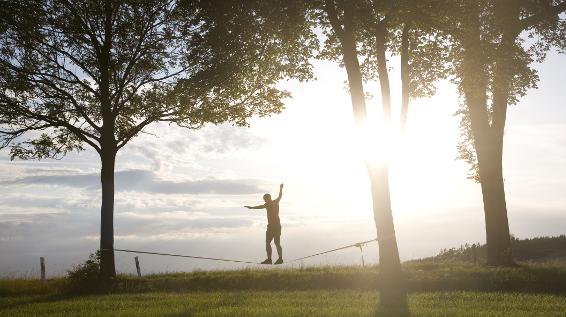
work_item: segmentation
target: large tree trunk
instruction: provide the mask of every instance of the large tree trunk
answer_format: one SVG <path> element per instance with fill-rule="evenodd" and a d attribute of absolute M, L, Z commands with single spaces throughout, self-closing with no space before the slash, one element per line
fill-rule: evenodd
<path fill-rule="evenodd" d="M 101 186 L 102 192 L 101 215 L 100 248 L 101 252 L 100 273 L 102 278 L 110 278 L 115 276 L 114 242 L 114 227 L 113 222 L 114 200 L 114 175 L 116 151 L 114 148 L 106 151 L 103 148 L 103 152 L 101 155 Z"/>
<path fill-rule="evenodd" d="M 112 22 L 114 9 L 112 0 L 104 0 L 104 7 L 105 17 L 104 26 L 105 28 L 103 45 L 100 56 L 101 81 L 100 86 L 100 95 L 101 109 L 103 122 L 101 140 L 101 185 L 102 193 L 100 245 L 101 253 L 100 274 L 103 279 L 107 279 L 115 276 L 114 243 L 114 229 L 113 222 L 114 200 L 114 175 L 116 154 L 118 149 L 114 134 L 115 130 L 115 116 L 112 112 L 112 106 L 110 92 L 110 74 L 112 38 Z"/>
<path fill-rule="evenodd" d="M 494 93 L 493 104 L 493 113 L 489 112 L 487 103 L 488 81 L 488 74 L 485 68 L 485 53 L 482 49 L 480 32 L 479 11 L 478 3 L 470 2 L 467 7 L 468 11 L 467 35 L 463 40 L 464 49 L 462 86 L 469 114 L 476 155 L 478 162 L 478 170 L 483 198 L 486 229 L 487 261 L 488 265 L 501 266 L 512 265 L 513 261 L 503 179 L 502 164 L 504 125 L 506 117 L 507 103 L 506 99 L 508 86 L 506 73 L 501 73 L 503 61 L 500 59 L 496 68 L 495 83 L 497 87 Z"/>
<path fill-rule="evenodd" d="M 511 242 L 508 221 L 504 186 L 502 170 L 502 147 L 503 135 L 492 135 L 492 138 L 484 140 L 480 145 L 483 149 L 477 152 L 481 187 L 483 198 L 486 229 L 487 261 L 487 265 L 502 266 L 510 265 L 514 264 L 511 249 Z"/>

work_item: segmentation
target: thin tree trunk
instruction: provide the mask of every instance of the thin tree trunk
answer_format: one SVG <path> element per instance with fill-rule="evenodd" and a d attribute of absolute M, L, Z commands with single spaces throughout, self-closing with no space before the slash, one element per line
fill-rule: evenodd
<path fill-rule="evenodd" d="M 382 103 L 382 107 L 385 121 L 389 124 L 391 120 L 391 92 L 390 85 L 389 76 L 387 68 L 386 51 L 385 43 L 386 27 L 385 22 L 381 22 L 377 27 L 375 34 L 376 44 L 375 51 L 377 58 L 377 69 L 378 77 L 380 84 L 381 97 Z"/>
<path fill-rule="evenodd" d="M 370 180 L 373 205 L 373 211 L 379 246 L 380 276 L 380 302 L 383 307 L 400 307 L 405 308 L 407 303 L 404 279 L 402 274 L 392 214 L 389 188 L 388 165 L 375 166 L 370 162 L 365 162 Z M 326 10 L 332 25 L 340 40 L 341 44 L 344 64 L 347 72 L 354 116 L 358 127 L 362 127 L 366 120 L 366 104 L 362 77 L 358 60 L 358 56 L 353 28 L 353 12 L 346 1 L 344 8 L 344 29 L 340 26 L 334 5 L 332 1 L 326 1 Z M 390 118 L 390 94 L 388 77 L 379 76 L 383 81 L 382 92 L 382 98 L 386 98 L 383 109 L 385 115 Z M 367 144 L 368 148 L 379 144 Z M 386 55 L 383 50 L 383 62 Z"/>
<path fill-rule="evenodd" d="M 401 39 L 401 79 L 402 85 L 401 90 L 402 97 L 400 117 L 400 127 L 401 135 L 404 135 L 407 121 L 410 96 L 410 80 L 409 57 L 409 34 L 411 26 L 409 22 L 406 22 L 403 27 Z"/>
<path fill-rule="evenodd" d="M 383 163 L 376 166 L 371 163 L 366 163 L 371 185 L 374 214 L 379 247 L 380 269 L 380 303 L 385 307 L 405 307 L 407 303 L 406 293 L 395 233 L 394 225 L 391 206 L 389 180 L 389 167 L 387 163 Z M 375 51 L 377 56 L 377 68 L 380 85 L 382 108 L 386 124 L 390 124 L 392 119 L 391 108 L 391 97 L 390 82 L 387 67 L 385 40 L 386 23 L 382 22 L 383 24 L 379 25 L 375 35 L 376 41 Z"/>
<path fill-rule="evenodd" d="M 107 279 L 115 276 L 114 244 L 114 227 L 113 222 L 114 200 L 114 175 L 116 151 L 111 149 L 104 152 L 104 148 L 101 157 L 101 186 L 102 192 L 101 215 L 100 247 L 101 251 L 101 256 L 100 269 L 101 277 Z"/>
<path fill-rule="evenodd" d="M 399 255 L 392 213 L 389 186 L 389 173 L 387 164 L 383 164 L 378 166 L 374 166 L 370 163 L 366 163 L 371 186 L 374 216 L 377 233 L 379 248 L 379 261 L 380 303 L 385 307 L 406 307 L 407 301 L 404 278 L 402 271 Z"/>

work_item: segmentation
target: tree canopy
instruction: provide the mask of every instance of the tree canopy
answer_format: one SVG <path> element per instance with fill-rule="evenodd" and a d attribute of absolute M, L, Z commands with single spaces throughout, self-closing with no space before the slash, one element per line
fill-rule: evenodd
<path fill-rule="evenodd" d="M 151 123 L 158 121 L 171 122 L 184 127 L 197 128 L 206 123 L 230 122 L 246 126 L 248 118 L 255 114 L 264 116 L 281 111 L 286 93 L 275 85 L 286 76 L 307 80 L 312 75 L 304 51 L 312 48 L 316 40 L 307 28 L 302 27 L 304 20 L 298 3 L 283 1 L 171 1 L 164 0 L 140 1 L 12 1 L 3 6 L 5 28 L 0 35 L 0 118 L 3 147 L 10 147 L 12 158 L 58 158 L 73 150 L 82 150 L 86 144 L 101 153 L 104 128 L 111 128 L 118 150 Z M 280 45 L 284 42 L 296 43 L 292 45 Z"/>

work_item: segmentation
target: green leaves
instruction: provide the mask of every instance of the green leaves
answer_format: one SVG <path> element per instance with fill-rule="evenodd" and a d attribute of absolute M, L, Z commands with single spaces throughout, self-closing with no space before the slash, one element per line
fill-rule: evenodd
<path fill-rule="evenodd" d="M 418 98 L 431 96 L 435 91 L 435 82 L 448 76 L 448 65 L 450 46 L 449 36 L 440 27 L 444 21 L 437 14 L 443 2 L 434 0 L 426 1 L 418 1 L 406 0 L 404 1 L 362 1 L 348 4 L 353 6 L 355 34 L 362 72 L 365 80 L 374 80 L 378 78 L 378 57 L 376 53 L 377 41 L 377 32 L 385 32 L 384 43 L 388 59 L 401 55 L 401 33 L 404 26 L 409 23 L 409 47 L 408 52 L 410 85 L 409 94 L 411 98 Z M 318 57 L 342 62 L 342 56 L 339 48 L 338 35 L 331 26 L 327 16 L 322 10 L 318 9 L 316 14 L 325 37 L 325 43 Z M 339 21 L 343 23 L 343 8 L 346 1 L 333 1 L 338 9 Z"/>
<path fill-rule="evenodd" d="M 498 138 L 503 139 L 507 107 L 515 104 L 526 94 L 529 89 L 536 88 L 539 78 L 537 72 L 533 67 L 533 62 L 542 62 L 548 50 L 553 46 L 564 51 L 566 32 L 566 21 L 559 13 L 566 11 L 566 1 L 482 1 L 478 2 L 462 1 L 454 1 L 447 5 L 451 12 L 447 16 L 450 27 L 446 29 L 452 36 L 452 56 L 454 81 L 459 87 L 461 94 L 466 97 L 467 109 L 460 110 L 462 139 L 458 147 L 460 158 L 471 164 L 472 175 L 477 180 L 478 161 L 477 156 L 482 156 L 479 149 L 489 143 L 497 143 Z"/>
<path fill-rule="evenodd" d="M 12 161 L 16 158 L 25 160 L 32 159 L 46 159 L 44 158 L 60 159 L 70 152 L 75 151 L 81 151 L 85 149 L 81 146 L 80 140 L 77 140 L 76 136 L 67 130 L 63 129 L 54 129 L 49 134 L 43 133 L 37 137 L 28 141 L 20 142 L 13 145 L 10 150 L 10 157 Z"/>
<path fill-rule="evenodd" d="M 3 136 L 3 147 L 13 147 L 13 157 L 31 158 L 60 157 L 72 149 L 80 150 L 85 142 L 100 153 L 104 144 L 103 139 L 122 147 L 151 123 L 159 121 L 172 122 L 184 127 L 198 128 L 207 123 L 218 124 L 226 121 L 244 127 L 253 115 L 265 116 L 280 112 L 288 93 L 279 89 L 277 85 L 280 81 L 291 78 L 306 80 L 313 78 L 309 58 L 317 45 L 317 40 L 310 27 L 302 1 L 183 1 L 155 0 L 139 2 L 127 0 L 103 2 L 55 0 L 30 3 L 12 1 L 6 4 L 8 14 L 0 16 L 0 114 Z M 46 131 L 53 128 L 65 130 L 70 134 L 50 133 L 28 135 L 30 131 Z M 25 11 L 28 4 L 32 9 L 33 15 Z M 22 142 L 24 134 L 32 137 Z"/>

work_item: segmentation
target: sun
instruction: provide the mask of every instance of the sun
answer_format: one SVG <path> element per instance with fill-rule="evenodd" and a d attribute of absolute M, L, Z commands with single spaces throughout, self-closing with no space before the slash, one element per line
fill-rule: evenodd
<path fill-rule="evenodd" d="M 367 164 L 371 166 L 376 166 L 389 164 L 399 153 L 403 141 L 399 129 L 389 121 L 381 119 L 375 119 L 370 117 L 360 126 L 355 129 L 354 141 L 356 149 L 360 157 Z"/>

